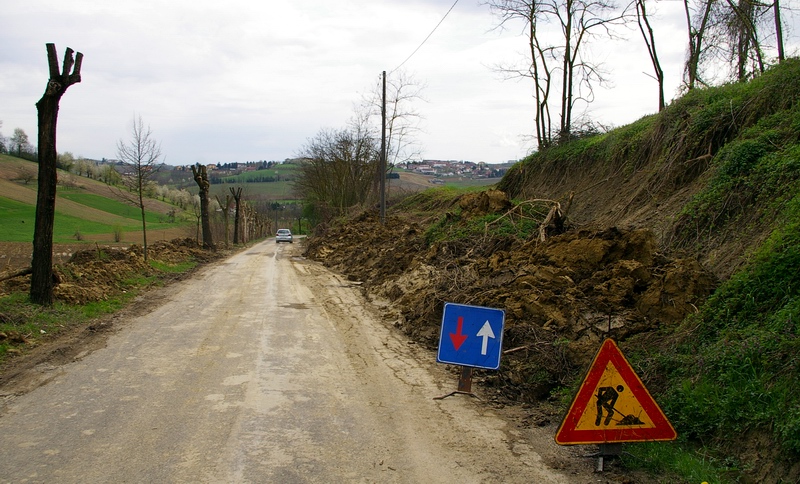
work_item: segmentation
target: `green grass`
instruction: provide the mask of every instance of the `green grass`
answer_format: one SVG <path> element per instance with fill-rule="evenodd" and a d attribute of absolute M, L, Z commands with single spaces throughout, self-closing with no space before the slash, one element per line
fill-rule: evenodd
<path fill-rule="evenodd" d="M 293 182 L 287 181 L 279 181 L 281 182 L 261 183 L 250 183 L 237 185 L 231 184 L 216 184 L 211 186 L 210 191 L 210 195 L 212 199 L 218 195 L 224 202 L 226 195 L 230 195 L 230 188 L 242 187 L 242 191 L 243 199 L 253 199 L 251 198 L 275 200 L 273 199 L 287 200 L 294 199 L 293 186 Z"/>
<path fill-rule="evenodd" d="M 35 216 L 35 209 L 33 206 L 5 198 L 0 196 L 0 226 L 4 227 L 0 233 L 0 240 L 14 242 L 30 242 L 33 236 Z"/>
<path fill-rule="evenodd" d="M 0 240 L 10 242 L 30 242 L 33 238 L 35 219 L 35 207 L 8 199 L 0 196 L 0 219 L 3 229 L 0 233 Z M 94 222 L 57 212 L 54 224 L 53 240 L 57 243 L 72 243 L 76 241 L 75 234 L 79 231 L 82 235 L 109 233 L 112 229 L 111 225 Z"/>
<path fill-rule="evenodd" d="M 94 208 L 115 215 L 130 219 L 138 223 L 141 221 L 141 212 L 139 208 L 130 204 L 99 195 L 62 189 L 58 191 L 58 196 L 89 207 Z M 166 218 L 164 214 L 145 210 L 145 218 L 147 223 L 163 223 Z"/>
<path fill-rule="evenodd" d="M 58 301 L 51 307 L 44 307 L 30 303 L 26 293 L 14 293 L 0 298 L 0 313 L 4 316 L 0 325 L 0 332 L 6 337 L 0 338 L 0 363 L 10 354 L 19 352 L 26 344 L 33 344 L 40 339 L 59 334 L 70 327 L 83 325 L 94 318 L 117 311 L 136 295 L 136 291 L 130 291 L 108 300 L 89 303 L 85 305 L 71 305 Z"/>
<path fill-rule="evenodd" d="M 0 240 L 7 242 L 30 242 L 33 238 L 35 219 L 35 206 L 14 201 L 0 196 L 0 223 L 4 227 L 0 234 Z M 83 236 L 98 234 L 111 234 L 114 230 L 114 225 L 79 218 L 64 214 L 57 210 L 54 223 L 53 242 L 58 243 L 73 243 L 77 242 L 75 234 L 79 232 Z M 148 230 L 159 230 L 174 227 L 176 224 L 158 223 L 148 224 Z M 123 231 L 139 231 L 141 227 L 138 221 L 132 220 L 131 224 L 125 227 Z"/>
<path fill-rule="evenodd" d="M 654 443 L 646 443 L 626 444 L 623 453 L 620 458 L 625 467 L 631 469 L 644 469 L 655 475 L 665 477 L 671 475 L 680 477 L 682 482 L 715 484 L 727 482 L 726 474 L 739 469 L 734 462 L 715 458 L 707 454 L 704 449 L 694 449 L 681 443 L 656 442 Z M 668 479 L 663 482 L 672 482 Z"/>

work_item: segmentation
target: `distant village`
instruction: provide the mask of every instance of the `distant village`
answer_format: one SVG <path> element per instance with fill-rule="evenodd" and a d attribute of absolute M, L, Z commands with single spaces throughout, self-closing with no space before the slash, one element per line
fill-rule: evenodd
<path fill-rule="evenodd" d="M 428 159 L 401 163 L 397 165 L 398 169 L 442 179 L 458 177 L 474 179 L 491 178 L 501 178 L 515 162 L 511 161 L 500 164 L 492 164 L 484 162 L 477 162 L 458 160 L 436 160 Z M 205 166 L 212 177 L 218 177 L 231 176 L 243 173 L 269 169 L 278 164 L 301 164 L 302 159 L 287 159 L 280 161 L 258 161 L 219 163 L 212 163 Z M 126 169 L 123 163 L 116 160 L 103 159 L 99 164 L 105 164 L 118 165 L 118 171 L 125 173 Z M 179 172 L 191 170 L 191 165 L 179 166 L 173 166 L 163 165 L 162 170 L 174 170 Z"/>
<path fill-rule="evenodd" d="M 459 177 L 476 179 L 483 178 L 497 178 L 502 177 L 505 173 L 515 162 L 509 162 L 501 164 L 491 164 L 484 162 L 458 161 L 451 160 L 424 160 L 420 161 L 415 161 L 399 164 L 400 168 L 419 174 L 443 178 L 452 177 Z"/>

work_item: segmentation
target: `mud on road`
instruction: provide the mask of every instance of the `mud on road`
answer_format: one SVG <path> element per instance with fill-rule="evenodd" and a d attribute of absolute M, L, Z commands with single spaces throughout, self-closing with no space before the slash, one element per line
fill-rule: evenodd
<path fill-rule="evenodd" d="M 240 405 L 235 401 L 261 388 L 270 388 L 267 398 L 276 399 L 281 387 L 270 384 L 281 381 L 291 362 L 311 350 L 306 357 L 325 364 L 318 369 L 329 377 L 325 384 L 300 385 L 316 373 L 306 367 L 287 389 L 302 405 L 313 409 L 329 399 L 345 410 L 351 405 L 368 405 L 365 421 L 377 424 L 376 415 L 385 415 L 394 431 L 383 431 L 347 417 L 348 426 L 338 431 L 352 433 L 363 427 L 377 443 L 362 455 L 347 458 L 367 462 L 366 475 L 382 475 L 382 482 L 409 482 L 408 477 L 423 468 L 432 482 L 444 482 L 456 474 L 465 482 L 624 482 L 631 478 L 611 472 L 598 477 L 592 473 L 593 463 L 580 455 L 585 449 L 557 447 L 552 439 L 555 422 L 538 418 L 531 408 L 501 404 L 477 388 L 481 400 L 459 395 L 441 401 L 433 398 L 455 387 L 456 380 L 446 366 L 437 365 L 432 351 L 416 344 L 381 317 L 391 308 L 379 299 L 367 304 L 357 285 L 327 271 L 317 264 L 298 258 L 290 262 L 296 275 L 274 276 L 282 281 L 298 278 L 312 297 L 308 300 L 277 298 L 277 308 L 255 310 L 249 305 L 211 304 L 225 310 L 218 317 L 210 306 L 207 318 L 224 321 L 238 320 L 237 315 L 264 312 L 272 316 L 252 320 L 265 322 L 266 340 L 282 341 L 282 349 L 260 355 L 254 361 L 270 361 L 280 369 L 271 376 L 258 374 L 252 366 L 232 368 L 233 373 L 251 372 L 249 379 L 219 376 L 205 382 L 188 401 L 218 409 L 230 420 L 232 412 L 259 408 L 246 398 Z M 198 294 L 205 280 L 218 282 L 232 272 L 232 258 L 223 268 L 211 264 L 197 271 L 196 277 L 147 292 L 123 313 L 75 335 L 70 341 L 63 334 L 60 348 L 51 341 L 50 356 L 17 371 L 2 387 L 4 404 L 0 414 L 17 415 L 16 404 L 33 405 L 24 395 L 46 384 L 42 395 L 59 394 L 60 407 L 79 404 L 109 406 L 102 415 L 131 414 L 130 423 L 109 421 L 112 428 L 92 427 L 92 422 L 76 423 L 94 412 L 40 410 L 42 417 L 71 419 L 63 425 L 85 429 L 71 450 L 68 441 L 58 438 L 46 448 L 60 451 L 31 460 L 23 456 L 21 462 L 63 467 L 66 476 L 78 471 L 68 457 L 77 453 L 98 461 L 93 473 L 112 472 L 121 461 L 132 472 L 150 472 L 152 462 L 130 453 L 129 459 L 106 458 L 85 446 L 95 440 L 110 441 L 112 434 L 134 435 L 140 432 L 131 425 L 144 421 L 143 437 L 158 447 L 157 430 L 167 426 L 166 417 L 140 418 L 150 406 L 177 418 L 179 409 L 158 399 L 174 398 L 142 390 L 148 386 L 184 387 L 193 382 L 164 379 L 169 367 L 187 365 L 194 373 L 207 366 L 189 362 L 196 356 L 219 372 L 223 361 L 236 361 L 253 352 L 252 335 L 235 336 L 229 322 L 223 329 L 199 320 L 157 316 L 163 303 L 195 304 L 188 294 Z M 236 263 L 254 273 L 245 279 L 253 285 L 244 299 L 264 301 L 265 281 L 273 276 L 253 264 L 256 257 L 269 258 L 254 247 Z M 315 469 L 331 466 L 339 472 L 357 472 L 338 463 L 322 464 L 291 453 L 279 453 L 288 473 L 321 477 L 308 482 L 325 482 Z M 225 474 L 226 466 L 202 464 L 199 460 L 161 468 L 160 472 L 200 476 Z M 110 387 L 98 394 L 83 389 L 96 384 L 78 375 L 88 373 L 124 383 L 122 397 L 100 398 L 105 392 L 121 391 Z M 277 322 L 282 313 L 290 314 L 308 313 L 299 333 L 296 318 L 282 330 Z M 298 245 L 275 247 L 284 265 L 302 249 Z M 343 415 L 317 412 L 311 414 L 335 428 Z M 172 463 L 187 442 L 176 441 L 162 458 Z M 292 449 L 294 444 L 263 440 L 264 449 Z M 142 384 L 132 378 L 137 366 L 149 368 Z M 182 341 L 181 348 L 156 354 L 159 348 L 169 346 L 167 341 Z M 309 311 L 319 305 L 325 317 L 312 323 Z M 237 439 L 227 440 L 231 453 L 239 455 Z M 286 414 L 296 419 L 301 409 L 296 402 Z M 278 420 L 261 417 L 259 423 L 281 427 Z M 21 431 L 4 433 L 10 439 L 28 438 Z M 217 454 L 190 454 L 216 462 Z M 256 459 L 252 465 L 269 466 L 270 459 Z M 122 440 L 108 449 L 138 444 Z M 326 446 L 323 454 L 336 456 L 335 446 Z M 332 356 L 322 350 L 331 346 L 341 349 Z M 138 404 L 129 398 L 131 391 L 140 392 Z M 113 402 L 121 402 L 128 410 L 112 409 Z M 188 355 L 172 363 L 171 353 Z M 251 426 L 245 425 L 245 438 L 253 437 Z M 70 380 L 82 382 L 76 389 L 70 390 Z M 397 449 L 380 458 L 381 452 L 398 445 Z M 45 474 L 61 467 L 39 468 Z M 214 382 L 223 382 L 220 390 L 212 389 Z M 239 385 L 248 382 L 247 391 L 239 391 Z M 350 403 L 339 394 L 353 394 Z M 286 463 L 299 458 L 298 468 Z M 106 351 L 92 353 L 110 342 Z M 191 312 L 172 309 L 171 315 Z M 70 436 L 70 431 L 59 430 L 58 435 Z M 310 392 L 309 398 L 300 398 L 300 392 Z M 237 298 L 232 293 L 216 299 Z M 336 373 L 342 373 L 342 383 L 337 383 Z M 408 464 L 418 459 L 422 468 Z M 214 354 L 226 354 L 226 358 L 214 359 Z M 208 338 L 219 333 L 219 342 Z M 35 428 L 42 423 L 25 421 Z M 95 359 L 102 365 L 93 371 Z M 247 452 L 247 460 L 259 454 Z M 216 399 L 202 396 L 210 391 Z M 228 340 L 239 342 L 228 348 Z M 346 445 L 367 445 L 358 441 Z M 288 342 L 297 338 L 296 347 Z"/>
<path fill-rule="evenodd" d="M 499 372 L 482 373 L 484 382 L 510 401 L 531 403 L 551 399 L 552 392 L 582 376 L 604 338 L 614 337 L 624 351 L 646 342 L 652 346 L 660 328 L 676 326 L 710 294 L 716 285 L 715 277 L 692 258 L 671 257 L 659 252 L 654 234 L 644 229 L 573 227 L 544 241 L 494 235 L 431 243 L 426 242 L 426 232 L 431 226 L 431 220 L 422 222 L 394 213 L 382 225 L 376 212 L 365 212 L 347 223 L 327 228 L 309 240 L 307 256 L 362 282 L 366 296 L 388 299 L 392 304 L 394 324 L 412 338 L 432 348 L 437 344 L 443 306 L 447 302 L 499 308 L 506 311 L 503 361 Z M 511 204 L 501 192 L 491 191 L 461 196 L 457 203 L 461 215 L 444 214 L 456 226 L 487 214 L 504 215 Z M 659 391 L 659 380 L 652 374 L 643 377 L 651 390 Z"/>

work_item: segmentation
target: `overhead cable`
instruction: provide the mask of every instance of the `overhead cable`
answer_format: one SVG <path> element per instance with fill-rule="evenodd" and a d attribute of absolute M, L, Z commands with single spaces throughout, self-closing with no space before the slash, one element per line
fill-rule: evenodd
<path fill-rule="evenodd" d="M 442 18 L 428 35 L 422 42 L 403 62 L 390 72 L 390 74 L 395 71 L 401 67 L 417 53 L 420 49 L 430 38 L 447 17 L 456 5 L 459 0 L 455 0 L 455 1 L 449 9 Z"/>

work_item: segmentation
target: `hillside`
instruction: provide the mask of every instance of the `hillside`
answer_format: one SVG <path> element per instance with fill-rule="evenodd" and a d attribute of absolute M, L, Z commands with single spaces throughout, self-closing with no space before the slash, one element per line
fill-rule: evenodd
<path fill-rule="evenodd" d="M 497 398 L 536 405 L 530 419 L 544 425 L 556 425 L 601 341 L 609 336 L 616 340 L 680 433 L 678 443 L 629 446 L 637 457 L 625 464 L 688 481 L 798 482 L 800 476 L 800 184 L 800 61 L 793 59 L 750 82 L 690 92 L 660 113 L 601 135 L 577 140 L 533 155 L 517 164 L 493 190 L 466 194 L 446 189 L 429 190 L 393 205 L 383 226 L 374 213 L 364 213 L 339 225 L 321 228 L 309 242 L 308 255 L 362 282 L 366 294 L 394 302 L 396 325 L 422 343 L 435 347 L 445 301 L 506 309 L 505 353 L 499 372 L 479 372 L 486 392 L 495 389 Z"/>
<path fill-rule="evenodd" d="M 54 254 L 56 262 L 65 262 L 75 251 L 98 243 L 106 245 L 141 243 L 141 215 L 136 207 L 125 201 L 118 187 L 112 187 L 96 180 L 59 171 L 54 232 Z M 0 272 L 24 267 L 30 264 L 35 214 L 37 187 L 36 176 L 38 167 L 35 162 L 0 154 L 0 221 L 4 229 L 0 237 Z M 146 203 L 146 216 L 149 242 L 193 235 L 193 230 L 188 228 L 185 220 L 170 221 L 169 212 L 176 210 L 173 205 L 150 198 Z"/>

